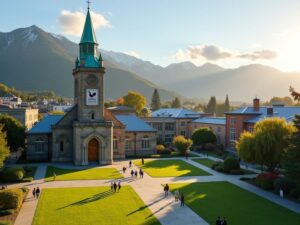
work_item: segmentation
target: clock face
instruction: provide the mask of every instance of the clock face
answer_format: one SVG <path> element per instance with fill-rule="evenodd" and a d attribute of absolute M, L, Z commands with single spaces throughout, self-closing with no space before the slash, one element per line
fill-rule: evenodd
<path fill-rule="evenodd" d="M 86 89 L 86 105 L 98 105 L 98 89 Z"/>

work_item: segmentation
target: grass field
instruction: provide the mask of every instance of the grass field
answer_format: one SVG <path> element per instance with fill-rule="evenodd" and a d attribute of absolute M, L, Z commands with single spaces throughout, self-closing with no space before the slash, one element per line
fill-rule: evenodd
<path fill-rule="evenodd" d="M 202 159 L 191 159 L 194 161 L 207 167 L 211 168 L 211 167 L 214 163 L 216 161 L 214 161 L 210 159 L 204 158 L 200 158 Z"/>
<path fill-rule="evenodd" d="M 119 193 L 115 193 L 111 192 L 109 187 L 93 187 L 69 188 L 43 189 L 35 214 L 32 225 L 57 225 L 61 224 L 66 225 L 91 225 L 95 224 L 100 225 L 152 225 L 158 225 L 160 224 L 157 219 L 153 216 L 151 212 L 130 186 L 123 186 Z"/>
<path fill-rule="evenodd" d="M 175 191 L 177 189 L 184 193 L 186 204 L 211 225 L 214 225 L 217 216 L 225 216 L 229 225 L 288 225 L 299 224 L 300 219 L 300 215 L 249 192 L 227 182 L 210 182 L 208 183 L 178 184 L 170 184 L 171 191 Z"/>
<path fill-rule="evenodd" d="M 48 181 L 52 181 L 53 179 L 53 172 L 55 172 L 56 176 L 56 180 L 60 181 L 65 180 L 88 180 L 107 179 L 116 179 L 124 177 L 114 168 L 94 168 L 79 170 L 71 169 L 67 169 L 49 166 L 48 165 L 45 180 Z"/>
<path fill-rule="evenodd" d="M 153 177 L 170 177 L 191 176 L 203 176 L 212 175 L 205 171 L 200 169 L 181 160 L 145 160 L 145 164 L 141 166 L 141 160 L 133 160 L 134 164 L 143 168 L 144 171 L 148 174 Z"/>

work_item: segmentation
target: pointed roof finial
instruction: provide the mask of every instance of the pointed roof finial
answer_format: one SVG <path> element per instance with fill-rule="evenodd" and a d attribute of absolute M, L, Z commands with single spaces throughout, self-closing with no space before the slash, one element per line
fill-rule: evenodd
<path fill-rule="evenodd" d="M 88 5 L 87 9 L 89 10 L 90 9 L 90 5 L 91 1 L 87 0 L 87 5 Z"/>

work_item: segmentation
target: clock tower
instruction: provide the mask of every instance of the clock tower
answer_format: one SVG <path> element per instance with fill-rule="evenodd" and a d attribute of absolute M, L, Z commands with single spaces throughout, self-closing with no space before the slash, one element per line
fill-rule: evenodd
<path fill-rule="evenodd" d="M 73 122 L 74 150 L 74 163 L 78 165 L 86 165 L 92 162 L 97 162 L 100 164 L 111 164 L 113 156 L 112 145 L 113 123 L 110 121 L 105 121 L 104 112 L 104 78 L 105 70 L 101 54 L 98 49 L 98 44 L 92 23 L 89 7 L 88 8 L 82 36 L 79 45 L 79 57 L 77 57 L 73 71 L 74 83 L 74 102 L 77 108 L 77 112 L 76 121 Z"/>

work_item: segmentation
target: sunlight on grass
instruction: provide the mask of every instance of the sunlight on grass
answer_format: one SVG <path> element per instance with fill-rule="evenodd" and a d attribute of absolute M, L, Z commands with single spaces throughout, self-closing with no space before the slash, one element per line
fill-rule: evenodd
<path fill-rule="evenodd" d="M 89 180 L 108 179 L 116 179 L 124 177 L 119 173 L 119 171 L 114 168 L 92 168 L 80 170 L 71 169 L 67 169 L 49 166 L 48 165 L 45 180 L 48 181 L 53 181 L 53 173 L 57 174 L 56 175 L 56 179 L 57 181 L 68 180 Z"/>
<path fill-rule="evenodd" d="M 138 166 L 143 168 L 144 171 L 148 174 L 153 177 L 168 177 L 189 176 L 205 176 L 212 175 L 207 172 L 187 163 L 181 160 L 145 160 L 145 164 L 143 165 L 141 164 L 141 160 L 133 160 L 134 164 Z"/>

